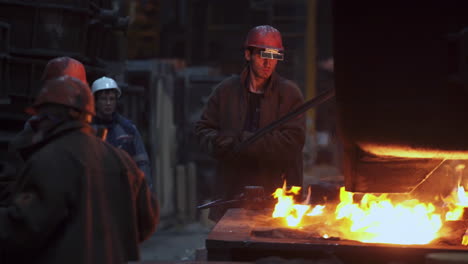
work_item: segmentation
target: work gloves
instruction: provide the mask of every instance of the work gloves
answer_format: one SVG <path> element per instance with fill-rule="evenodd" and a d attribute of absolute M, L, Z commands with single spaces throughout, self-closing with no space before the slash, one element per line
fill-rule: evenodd
<path fill-rule="evenodd" d="M 241 140 L 242 142 L 245 141 L 252 136 L 253 136 L 254 133 L 252 132 L 247 131 L 243 131 Z"/>
<path fill-rule="evenodd" d="M 230 154 L 234 154 L 233 152 L 236 146 L 247 139 L 253 135 L 253 133 L 251 132 L 243 131 L 241 135 L 239 135 L 236 133 L 231 133 L 227 132 L 221 133 L 216 137 L 215 137 L 213 141 L 214 153 L 217 158 L 224 158 L 230 155 Z"/>
<path fill-rule="evenodd" d="M 222 133 L 215 138 L 213 143 L 214 149 L 214 153 L 217 158 L 224 158 L 230 154 L 234 153 L 233 152 L 234 147 L 239 143 L 238 137 L 237 136 L 229 135 Z"/>

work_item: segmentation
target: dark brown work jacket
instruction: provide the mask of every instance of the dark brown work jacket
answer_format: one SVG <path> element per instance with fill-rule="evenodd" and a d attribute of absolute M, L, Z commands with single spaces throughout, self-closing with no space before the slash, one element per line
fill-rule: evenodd
<path fill-rule="evenodd" d="M 218 158 L 218 193 L 228 198 L 241 193 L 245 185 L 257 185 L 265 187 L 266 194 L 272 193 L 275 189 L 282 186 L 282 173 L 286 176 L 289 185 L 302 186 L 302 150 L 305 139 L 305 117 L 301 115 L 268 133 L 244 150 L 235 158 Z M 211 96 L 201 117 L 195 126 L 195 132 L 200 142 L 202 148 L 214 155 L 213 150 L 214 139 L 220 134 L 230 134 L 238 137 L 242 134 L 247 113 L 248 101 L 248 93 L 247 79 L 249 68 L 247 67 L 240 76 L 234 76 L 226 79 L 219 84 Z M 269 80 L 260 104 L 260 113 L 259 128 L 264 127 L 295 109 L 304 103 L 302 93 L 295 83 L 273 73 Z"/>
<path fill-rule="evenodd" d="M 154 231 L 159 220 L 159 208 L 156 200 L 148 188 L 142 172 L 125 152 L 117 149 L 92 134 L 92 128 L 87 124 L 77 121 L 71 121 L 60 124 L 51 130 L 49 135 L 31 147 L 29 156 L 18 178 L 12 194 L 12 201 L 5 207 L 0 207 L 0 245 L 7 263 L 110 263 L 127 263 L 127 261 L 139 259 L 139 243 L 148 238 Z"/>

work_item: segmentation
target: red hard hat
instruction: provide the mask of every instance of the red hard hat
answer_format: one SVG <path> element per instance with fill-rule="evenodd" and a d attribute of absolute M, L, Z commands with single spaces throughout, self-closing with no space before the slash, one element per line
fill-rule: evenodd
<path fill-rule="evenodd" d="M 273 27 L 268 25 L 260 25 L 262 26 L 257 26 L 251 29 L 248 34 L 244 46 L 247 47 L 251 47 L 264 48 L 275 49 L 281 51 L 285 50 L 282 44 L 282 39 L 281 35 L 279 31 Z"/>
<path fill-rule="evenodd" d="M 68 57 L 58 57 L 49 61 L 46 66 L 42 76 L 42 80 L 45 81 L 58 78 L 58 77 L 66 75 L 76 78 L 87 84 L 86 74 L 85 69 L 82 63 L 72 58 Z"/>
<path fill-rule="evenodd" d="M 31 107 L 27 109 L 27 112 L 31 114 L 35 114 L 38 107 L 45 104 L 58 104 L 70 107 L 76 110 L 90 114 L 95 116 L 94 98 L 88 85 L 76 78 L 68 76 L 61 76 L 61 77 L 51 80 L 46 81 L 35 101 Z"/>

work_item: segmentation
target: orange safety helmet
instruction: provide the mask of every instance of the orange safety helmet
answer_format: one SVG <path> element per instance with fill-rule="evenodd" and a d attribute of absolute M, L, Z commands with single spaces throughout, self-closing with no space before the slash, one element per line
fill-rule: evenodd
<path fill-rule="evenodd" d="M 266 49 L 273 49 L 279 51 L 283 51 L 284 49 L 282 41 L 281 33 L 275 28 L 271 26 L 267 25 L 260 25 L 262 26 L 257 26 L 253 28 L 248 32 L 247 37 L 244 44 L 244 47 L 254 47 Z"/>
<path fill-rule="evenodd" d="M 82 81 L 83 83 L 88 84 L 86 74 L 85 68 L 81 62 L 72 58 L 68 57 L 58 57 L 53 59 L 48 62 L 45 68 L 42 76 L 42 80 L 45 81 L 58 78 L 58 77 L 66 75 L 76 78 Z"/>
<path fill-rule="evenodd" d="M 91 90 L 87 84 L 76 78 L 69 76 L 62 76 L 58 78 L 46 81 L 35 101 L 33 105 L 26 110 L 29 114 L 36 114 L 38 107 L 45 104 L 57 104 L 67 106 L 84 113 L 95 115 L 94 99 Z"/>

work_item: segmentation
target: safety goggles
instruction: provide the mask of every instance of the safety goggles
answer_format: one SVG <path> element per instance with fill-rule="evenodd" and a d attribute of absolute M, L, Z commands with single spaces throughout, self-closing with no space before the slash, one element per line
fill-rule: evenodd
<path fill-rule="evenodd" d="M 278 50 L 274 49 L 270 49 L 266 48 L 268 49 L 262 50 L 260 52 L 260 57 L 264 59 L 273 59 L 281 61 L 283 61 L 284 57 L 284 54 L 280 53 Z"/>

